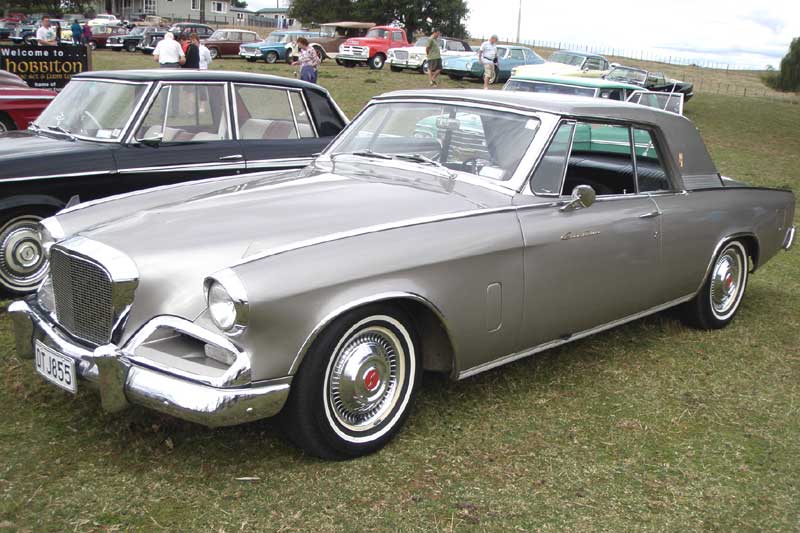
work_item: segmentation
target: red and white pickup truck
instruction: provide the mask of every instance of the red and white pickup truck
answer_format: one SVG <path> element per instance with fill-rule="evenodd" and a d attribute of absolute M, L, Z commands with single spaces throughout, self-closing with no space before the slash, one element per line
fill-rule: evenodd
<path fill-rule="evenodd" d="M 357 65 L 366 63 L 372 69 L 383 69 L 390 48 L 410 46 L 404 29 L 391 26 L 377 26 L 370 29 L 364 37 L 354 38 L 349 39 L 341 45 L 336 59 L 337 63 L 349 68 Z"/>

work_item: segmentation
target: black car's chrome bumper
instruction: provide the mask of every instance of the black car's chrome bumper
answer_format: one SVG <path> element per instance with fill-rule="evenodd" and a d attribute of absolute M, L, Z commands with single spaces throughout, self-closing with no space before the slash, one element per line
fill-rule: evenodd
<path fill-rule="evenodd" d="M 124 408 L 130 403 L 141 405 L 176 417 L 213 427 L 234 425 L 275 415 L 281 410 L 288 396 L 290 385 L 286 382 L 230 388 L 214 387 L 139 364 L 117 346 L 110 344 L 91 350 L 79 345 L 60 332 L 49 316 L 34 304 L 23 300 L 13 302 L 8 309 L 13 321 L 18 355 L 24 359 L 33 359 L 35 342 L 40 341 L 61 354 L 74 360 L 79 378 L 98 387 L 104 409 L 114 412 Z"/>

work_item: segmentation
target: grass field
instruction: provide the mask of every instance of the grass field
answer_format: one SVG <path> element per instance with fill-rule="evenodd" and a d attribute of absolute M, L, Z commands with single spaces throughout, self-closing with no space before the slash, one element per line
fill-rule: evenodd
<path fill-rule="evenodd" d="M 211 430 L 134 408 L 116 416 L 102 413 L 97 396 L 86 391 L 73 398 L 42 382 L 29 363 L 15 359 L 9 321 L 0 314 L 0 529 L 41 531 L 188 530 L 217 531 L 354 531 L 715 530 L 800 530 L 800 252 L 781 253 L 753 277 L 738 318 L 725 331 L 703 332 L 687 329 L 668 314 L 661 314 L 459 382 L 428 374 L 408 425 L 388 447 L 376 455 L 343 464 L 309 459 L 283 441 L 269 420 L 233 428 Z M 687 114 L 700 128 L 722 172 L 759 185 L 789 186 L 800 193 L 800 106 L 758 99 L 700 95 L 687 105 Z M 320 78 L 351 117 L 374 94 L 393 89 L 425 86 L 423 76 L 325 66 Z M 99 52 L 96 68 L 130 68 L 149 64 L 144 56 Z M 254 65 L 231 59 L 214 65 L 291 75 L 292 67 Z M 447 86 L 476 87 L 474 83 L 445 81 Z"/>

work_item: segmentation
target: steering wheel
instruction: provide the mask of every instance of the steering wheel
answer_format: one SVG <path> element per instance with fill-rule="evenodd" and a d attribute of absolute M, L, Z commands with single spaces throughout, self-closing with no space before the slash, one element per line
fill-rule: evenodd
<path fill-rule="evenodd" d="M 89 118 L 94 124 L 95 125 L 97 130 L 103 129 L 102 125 L 101 125 L 97 119 L 92 113 L 87 110 L 83 110 L 81 114 L 82 117 L 85 116 Z M 85 128 L 82 128 L 82 129 L 84 133 L 88 133 Z"/>

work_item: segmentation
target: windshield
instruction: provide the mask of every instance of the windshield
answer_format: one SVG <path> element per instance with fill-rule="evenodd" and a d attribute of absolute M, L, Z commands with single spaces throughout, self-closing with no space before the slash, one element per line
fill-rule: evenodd
<path fill-rule="evenodd" d="M 288 42 L 288 35 L 281 33 L 273 33 L 268 36 L 268 38 L 264 41 L 269 44 L 274 44 L 279 43 Z"/>
<path fill-rule="evenodd" d="M 594 97 L 596 89 L 592 88 L 553 83 L 549 83 L 534 81 L 512 79 L 507 82 L 503 89 L 508 90 L 527 92 L 559 94 L 583 96 Z"/>
<path fill-rule="evenodd" d="M 555 52 L 549 57 L 549 61 L 559 63 L 575 66 L 581 66 L 585 59 L 583 56 L 564 52 Z"/>
<path fill-rule="evenodd" d="M 639 83 L 644 83 L 647 78 L 647 72 L 636 69 L 625 67 L 615 67 L 606 77 L 606 79 L 613 80 L 633 81 Z"/>
<path fill-rule="evenodd" d="M 366 38 L 379 39 L 387 39 L 389 35 L 390 31 L 386 29 L 371 29 L 366 33 Z"/>
<path fill-rule="evenodd" d="M 414 43 L 414 46 L 419 47 L 426 47 L 431 38 L 428 37 L 423 37 L 419 39 Z"/>
<path fill-rule="evenodd" d="M 366 109 L 348 128 L 345 135 L 330 153 L 334 158 L 337 154 L 348 154 L 353 157 L 408 160 L 501 181 L 511 178 L 534 137 L 540 124 L 538 119 L 508 111 L 463 106 L 455 104 L 401 103 L 379 103 Z"/>
<path fill-rule="evenodd" d="M 146 92 L 147 85 L 90 80 L 74 80 L 69 83 L 40 115 L 35 124 L 42 129 L 67 133 L 90 140 L 119 140 L 123 134 L 125 127 L 135 108 Z"/>

